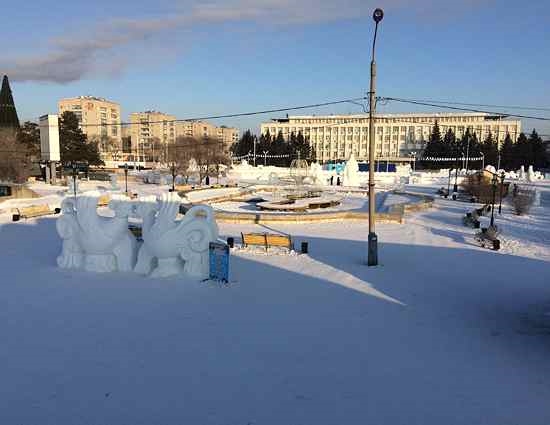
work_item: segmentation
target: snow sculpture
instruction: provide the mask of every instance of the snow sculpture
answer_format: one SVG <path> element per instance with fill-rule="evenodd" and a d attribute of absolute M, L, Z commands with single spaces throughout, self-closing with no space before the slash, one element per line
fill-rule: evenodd
<path fill-rule="evenodd" d="M 310 164 L 310 176 L 312 180 L 313 183 L 319 185 L 326 185 L 326 180 L 323 172 L 322 167 L 319 163 L 315 162 Z"/>
<path fill-rule="evenodd" d="M 122 195 L 113 195 L 109 205 L 110 209 L 114 211 L 116 217 L 102 217 L 97 214 L 97 206 L 100 195 L 99 191 L 87 192 L 72 199 L 68 198 L 63 201 L 62 208 L 64 213 L 58 220 L 56 226 L 59 234 L 63 241 L 62 252 L 57 261 L 60 268 L 82 268 L 87 271 L 98 272 L 131 271 L 135 263 L 136 249 L 136 240 L 128 229 L 128 217 L 132 210 L 131 200 Z"/>
<path fill-rule="evenodd" d="M 57 258 L 57 263 L 60 268 L 71 269 L 78 269 L 82 268 L 84 261 L 84 253 L 79 241 L 79 229 L 78 222 L 76 218 L 75 201 L 72 197 L 63 199 L 61 206 L 62 214 L 56 221 L 56 228 L 58 233 L 62 239 L 62 252 Z"/>
<path fill-rule="evenodd" d="M 343 184 L 344 186 L 353 187 L 359 187 L 359 167 L 357 162 L 355 159 L 354 154 L 352 154 L 348 160 L 344 169 Z"/>
<path fill-rule="evenodd" d="M 197 278 L 207 278 L 209 271 L 209 243 L 216 240 L 218 236 L 218 228 L 214 218 L 214 213 L 211 207 L 199 205 L 189 209 L 182 220 L 178 221 L 176 217 L 182 200 L 176 193 L 164 193 L 157 199 L 153 196 L 140 199 L 137 206 L 137 213 L 143 218 L 142 235 L 144 241 L 139 251 L 137 264 L 134 269 L 136 273 L 158 277 L 165 277 L 177 275 L 184 273 Z"/>
<path fill-rule="evenodd" d="M 534 170 L 532 165 L 531 164 L 528 168 L 527 175 L 527 180 L 528 182 L 532 182 L 536 180 L 536 178 Z"/>
<path fill-rule="evenodd" d="M 524 180 L 525 178 L 525 170 L 523 164 L 518 172 L 518 179 L 520 180 Z"/>
<path fill-rule="evenodd" d="M 78 193 L 79 191 L 79 180 L 77 179 L 73 179 L 73 177 L 67 177 L 68 191 L 66 191 L 70 194 Z"/>
<path fill-rule="evenodd" d="M 117 176 L 114 172 L 113 174 L 110 174 L 110 178 L 111 190 L 119 190 L 119 188 L 117 180 Z"/>
<path fill-rule="evenodd" d="M 494 166 L 488 165 L 485 168 L 485 170 L 491 173 L 496 174 L 497 172 Z"/>

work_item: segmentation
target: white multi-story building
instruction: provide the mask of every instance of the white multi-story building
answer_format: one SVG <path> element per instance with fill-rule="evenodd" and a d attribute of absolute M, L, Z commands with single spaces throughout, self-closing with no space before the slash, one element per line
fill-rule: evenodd
<path fill-rule="evenodd" d="M 375 123 L 376 158 L 393 160 L 408 159 L 413 152 L 418 157 L 424 149 L 435 122 L 437 121 L 442 135 L 450 129 L 460 138 L 465 133 L 467 128 L 476 133 L 478 138 L 482 140 L 490 133 L 500 142 L 509 134 L 514 142 L 521 131 L 521 121 L 508 119 L 503 115 L 493 115 L 482 113 L 410 113 L 406 114 L 376 114 Z M 317 159 L 322 162 L 348 159 L 352 153 L 360 160 L 368 160 L 369 132 L 369 115 L 359 115 L 299 116 L 289 116 L 283 119 L 276 119 L 261 124 L 261 134 L 269 133 L 275 138 L 280 131 L 287 140 L 292 133 L 304 135 L 316 152 Z"/>

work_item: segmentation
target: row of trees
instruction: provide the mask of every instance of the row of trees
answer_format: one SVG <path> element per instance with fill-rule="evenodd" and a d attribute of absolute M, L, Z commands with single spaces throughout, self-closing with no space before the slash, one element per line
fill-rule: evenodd
<path fill-rule="evenodd" d="M 300 157 L 311 162 L 315 160 L 316 155 L 315 150 L 310 144 L 308 138 L 304 137 L 300 131 L 298 134 L 292 133 L 287 141 L 280 131 L 275 138 L 268 132 L 258 137 L 247 130 L 243 134 L 239 141 L 233 144 L 231 148 L 231 153 L 236 157 L 241 157 L 256 152 L 257 162 L 262 160 L 265 151 L 267 154 L 267 164 L 277 166 L 288 167 L 293 159 Z"/>
<path fill-rule="evenodd" d="M 209 137 L 203 138 L 197 138 L 185 136 L 178 136 L 174 144 L 167 146 L 167 161 L 175 173 L 182 176 L 187 183 L 191 176 L 197 175 L 201 182 L 208 176 L 220 176 L 221 166 L 229 164 L 229 158 L 225 151 L 223 142 Z"/>
<path fill-rule="evenodd" d="M 18 128 L 5 128 L 0 131 L 0 180 L 16 182 L 24 182 L 33 172 L 33 163 L 40 162 L 40 132 L 38 124 L 28 121 Z M 88 141 L 87 137 L 79 127 L 78 119 L 74 113 L 67 111 L 62 114 L 59 120 L 60 156 L 62 165 L 68 165 L 73 162 L 82 162 L 92 165 L 102 165 L 103 163 L 100 158 L 97 141 Z"/>
<path fill-rule="evenodd" d="M 424 158 L 436 157 L 443 158 L 479 157 L 483 155 L 485 159 L 485 164 L 496 166 L 500 163 L 500 167 L 509 170 L 517 169 L 523 166 L 533 165 L 536 170 L 548 166 L 544 145 L 542 140 L 535 130 L 528 137 L 521 132 L 515 144 L 508 133 L 501 145 L 490 132 L 483 141 L 479 140 L 476 133 L 468 128 L 462 137 L 458 138 L 450 128 L 442 137 L 437 121 L 433 127 L 427 144 L 423 154 Z M 422 164 L 425 168 L 438 169 L 442 167 L 442 162 L 423 160 Z"/>

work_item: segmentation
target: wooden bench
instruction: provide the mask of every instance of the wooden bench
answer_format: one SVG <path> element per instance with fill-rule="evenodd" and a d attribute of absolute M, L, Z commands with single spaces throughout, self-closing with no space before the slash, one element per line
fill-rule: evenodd
<path fill-rule="evenodd" d="M 479 218 L 480 216 L 477 209 L 476 209 L 471 212 L 467 213 L 466 214 L 463 218 L 463 222 L 466 226 L 475 228 L 479 228 L 480 226 L 480 222 Z"/>
<path fill-rule="evenodd" d="M 293 245 L 292 240 L 290 235 L 271 234 L 265 233 L 241 233 L 243 247 L 254 246 L 260 246 L 264 247 L 267 253 L 269 247 L 281 247 L 286 248 L 289 250 L 293 250 Z"/>
<path fill-rule="evenodd" d="M 494 250 L 500 250 L 500 241 L 498 238 L 500 232 L 498 230 L 496 226 L 490 226 L 486 228 L 482 228 L 480 232 L 476 234 L 475 239 L 482 247 L 489 247 Z"/>
<path fill-rule="evenodd" d="M 110 199 L 110 195 L 106 194 L 105 195 L 101 195 L 98 200 L 98 207 L 103 207 L 108 206 Z"/>
<path fill-rule="evenodd" d="M 18 221 L 22 218 L 26 219 L 30 218 L 56 214 L 60 213 L 60 209 L 58 208 L 51 210 L 48 205 L 44 204 L 45 205 L 32 205 L 27 207 L 17 208 L 17 213 L 12 215 L 12 221 Z"/>

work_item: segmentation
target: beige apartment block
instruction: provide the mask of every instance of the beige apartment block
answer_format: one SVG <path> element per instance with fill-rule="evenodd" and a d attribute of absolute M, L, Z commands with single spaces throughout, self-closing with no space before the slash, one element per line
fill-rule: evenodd
<path fill-rule="evenodd" d="M 433 126 L 437 120 L 442 135 L 451 128 L 457 137 L 461 137 L 467 128 L 476 133 L 478 138 L 482 140 L 490 133 L 500 144 L 509 133 L 514 142 L 521 131 L 521 121 L 509 119 L 505 116 L 480 113 L 410 113 L 406 114 L 381 114 L 376 116 L 375 125 L 376 157 L 390 159 L 408 158 L 412 155 L 419 156 L 425 147 Z M 359 160 L 366 160 L 368 156 L 369 134 L 369 115 L 297 116 L 292 116 L 282 119 L 276 119 L 261 124 L 261 134 L 269 133 L 275 137 L 280 131 L 287 140 L 291 133 L 302 133 L 309 141 L 316 152 L 317 159 L 322 162 L 333 160 L 346 160 L 353 153 Z"/>
<path fill-rule="evenodd" d="M 169 145 L 175 143 L 176 137 L 176 129 L 175 116 L 156 111 L 145 111 L 130 114 L 130 122 L 131 150 L 133 155 L 137 155 L 141 159 L 148 161 L 162 161 L 166 154 Z"/>
<path fill-rule="evenodd" d="M 184 121 L 176 123 L 176 132 L 178 136 L 184 136 L 198 138 L 204 138 L 208 137 L 219 140 L 223 144 L 225 153 L 228 153 L 231 145 L 239 139 L 239 130 L 236 128 L 221 126 L 219 127 L 203 121 Z"/>
<path fill-rule="evenodd" d="M 102 98 L 90 96 L 81 96 L 77 97 L 58 100 L 58 109 L 60 115 L 67 111 L 73 112 L 78 118 L 83 132 L 87 135 L 89 140 L 100 140 L 108 137 L 112 139 L 118 149 L 121 145 L 122 130 L 121 127 L 121 109 L 119 104 Z"/>

